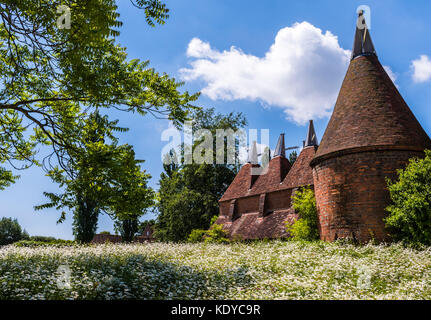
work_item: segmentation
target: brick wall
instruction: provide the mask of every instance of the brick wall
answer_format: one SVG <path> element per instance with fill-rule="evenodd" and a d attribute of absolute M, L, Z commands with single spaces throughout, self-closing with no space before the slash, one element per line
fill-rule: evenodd
<path fill-rule="evenodd" d="M 379 241 L 388 240 L 383 220 L 386 215 L 385 209 L 389 203 L 389 193 L 385 178 L 396 179 L 396 169 L 403 168 L 408 163 L 408 159 L 414 156 L 422 156 L 423 153 L 407 151 L 386 150 L 388 151 L 372 151 L 342 155 L 324 160 L 315 165 L 313 172 L 316 198 L 318 211 L 321 240 L 333 241 L 339 238 L 353 238 L 360 242 L 366 242 L 373 238 Z"/>
<path fill-rule="evenodd" d="M 284 190 L 270 193 L 266 195 L 266 211 L 265 216 L 268 212 L 272 212 L 276 210 L 286 209 L 290 208 L 291 204 L 291 198 L 292 190 L 290 189 L 286 189 L 288 190 Z"/>
<path fill-rule="evenodd" d="M 122 242 L 122 237 L 118 235 L 100 234 L 96 234 L 92 240 L 91 243 L 95 243 L 99 244 L 107 242 L 113 243 L 117 243 Z"/>
<path fill-rule="evenodd" d="M 236 204 L 236 212 L 240 214 L 248 213 L 259 212 L 259 201 L 260 195 L 250 196 L 252 197 L 241 198 L 237 199 Z"/>
<path fill-rule="evenodd" d="M 285 226 L 286 222 L 292 223 L 298 218 L 291 206 L 291 201 L 292 189 L 286 189 L 284 190 L 271 192 L 244 198 L 220 202 L 220 215 L 217 221 L 218 224 L 223 224 L 230 238 L 251 239 L 276 238 L 288 237 Z"/>

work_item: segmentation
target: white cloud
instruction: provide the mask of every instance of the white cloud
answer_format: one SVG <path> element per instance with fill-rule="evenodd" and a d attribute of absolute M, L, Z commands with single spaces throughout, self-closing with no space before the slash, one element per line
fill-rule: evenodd
<path fill-rule="evenodd" d="M 211 48 L 210 44 L 197 38 L 191 39 L 187 51 L 187 56 L 193 58 L 190 62 L 191 67 L 179 70 L 183 79 L 187 81 L 202 79 L 206 84 L 201 92 L 212 99 L 232 100 L 243 99 L 253 101 L 259 101 L 265 105 L 275 106 L 283 108 L 288 118 L 300 124 L 305 124 L 308 120 L 329 116 L 336 99 L 350 59 L 350 51 L 340 47 L 337 37 L 328 31 L 324 33 L 306 21 L 280 30 L 276 36 L 273 44 L 263 58 L 244 53 L 241 49 L 232 46 L 229 50 L 221 51 Z"/>
<path fill-rule="evenodd" d="M 413 60 L 411 66 L 413 70 L 413 81 L 417 83 L 420 83 L 425 82 L 431 79 L 431 62 L 430 58 L 426 55 L 421 55 L 419 59 Z"/>
<path fill-rule="evenodd" d="M 399 88 L 399 87 L 396 83 L 397 77 L 398 79 L 398 74 L 394 73 L 390 67 L 388 66 L 383 66 L 384 69 L 396 87 Z"/>

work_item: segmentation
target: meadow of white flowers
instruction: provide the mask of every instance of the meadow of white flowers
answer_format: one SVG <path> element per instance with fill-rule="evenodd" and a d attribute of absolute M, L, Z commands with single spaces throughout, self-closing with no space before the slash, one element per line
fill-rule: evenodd
<path fill-rule="evenodd" d="M 112 244 L 58 248 L 50 247 L 27 248 L 7 246 L 0 249 L 0 299 L 223 299 L 431 299 L 431 248 L 421 251 L 404 248 L 400 245 L 382 246 L 371 245 L 359 246 L 332 244 L 320 242 L 310 243 L 273 241 L 248 244 L 242 243 L 228 244 L 169 244 L 163 243 L 141 244 Z"/>

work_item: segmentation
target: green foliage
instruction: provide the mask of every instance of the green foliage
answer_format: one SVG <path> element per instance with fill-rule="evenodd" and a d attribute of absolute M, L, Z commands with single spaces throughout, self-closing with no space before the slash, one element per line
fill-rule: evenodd
<path fill-rule="evenodd" d="M 386 208 L 390 215 L 384 220 L 389 231 L 395 240 L 400 240 L 407 243 L 431 245 L 431 150 L 426 150 L 424 159 L 413 158 L 409 162 L 408 166 L 403 170 L 398 170 L 399 180 L 393 182 L 388 179 L 387 182 L 392 204 Z"/>
<path fill-rule="evenodd" d="M 14 243 L 14 246 L 19 247 L 59 247 L 76 246 L 78 243 L 74 241 L 70 240 L 54 239 L 56 240 L 46 241 L 25 240 L 21 240 L 19 241 Z"/>
<path fill-rule="evenodd" d="M 118 232 L 121 236 L 124 242 L 131 242 L 137 234 L 139 230 L 139 222 L 137 217 L 132 217 L 134 218 L 129 218 L 115 221 L 114 225 L 116 232 Z"/>
<path fill-rule="evenodd" d="M 159 213 L 156 227 L 155 236 L 162 241 L 185 241 L 193 229 L 208 229 L 211 225 L 210 221 L 213 216 L 218 215 L 219 210 L 218 201 L 233 180 L 239 168 L 239 164 L 215 164 L 209 163 L 199 164 L 176 164 L 164 165 L 165 172 L 161 174 L 159 182 L 160 186 L 157 207 Z M 212 109 L 194 111 L 193 117 L 193 130 L 208 129 L 215 138 L 217 129 L 231 129 L 235 131 L 246 126 L 246 118 L 240 113 L 231 113 L 224 115 L 216 112 Z M 196 141 L 193 148 L 194 151 L 201 141 Z M 214 163 L 216 155 L 214 151 L 213 157 Z M 214 150 L 216 142 L 214 138 Z M 225 149 L 227 144 L 225 139 Z M 175 153 L 172 150 L 171 155 Z"/>
<path fill-rule="evenodd" d="M 165 4 L 164 4 L 159 0 L 134 0 L 137 2 L 131 2 L 137 7 L 141 9 L 145 10 L 147 24 L 153 27 L 155 26 L 154 21 L 159 24 L 164 24 L 166 19 L 169 17 L 168 13 L 170 9 L 167 9 Z"/>
<path fill-rule="evenodd" d="M 14 183 L 19 176 L 15 176 L 9 171 L 4 168 L 0 167 L 0 191 L 5 189 L 7 187 Z M 0 157 L 0 162 L 1 164 L 2 160 Z M 1 139 L 1 132 L 0 134 L 0 141 Z M 1 145 L 1 140 L 0 143 Z M 1 150 L 0 152 L 1 154 Z"/>
<path fill-rule="evenodd" d="M 197 229 L 193 229 L 189 235 L 187 241 L 187 242 L 194 243 L 202 242 L 204 241 L 204 237 L 207 231 L 208 230 Z"/>
<path fill-rule="evenodd" d="M 24 230 L 23 231 L 16 218 L 15 219 L 3 217 L 0 221 L 0 246 L 2 245 L 6 245 L 19 241 L 23 239 L 28 239 L 29 237 L 28 233 Z"/>
<path fill-rule="evenodd" d="M 319 239 L 317 211 L 316 206 L 316 202 L 313 190 L 309 187 L 303 187 L 295 193 L 296 194 L 292 197 L 293 203 L 292 201 L 293 207 L 298 214 L 300 218 L 292 224 L 286 223 L 287 232 L 291 235 L 294 240 L 308 240 L 310 241 Z"/>
<path fill-rule="evenodd" d="M 48 0 L 5 0 L 0 3 L 0 101 L 0 165 L 7 163 L 16 168 L 25 168 L 31 165 L 42 165 L 35 155 L 41 146 L 48 146 L 52 152 L 51 158 L 44 163 L 50 168 L 51 161 L 63 163 L 68 161 L 65 149 L 72 148 L 74 140 L 79 140 L 79 130 L 73 130 L 95 110 L 113 108 L 142 115 L 151 114 L 171 120 L 178 127 L 187 117 L 189 112 L 197 108 L 191 104 L 200 94 L 181 93 L 179 89 L 183 84 L 165 74 L 160 74 L 148 66 L 149 62 L 128 58 L 125 48 L 118 43 L 119 29 L 122 25 L 115 0 L 69 0 L 64 3 L 71 9 L 71 29 L 59 29 L 56 22 L 60 16 L 56 10 L 60 2 Z M 168 8 L 159 0 L 136 0 L 134 4 L 143 9 L 147 23 L 151 26 L 164 23 L 168 16 Z M 0 189 L 12 184 L 17 177 L 4 167 L 0 167 Z"/>
<path fill-rule="evenodd" d="M 211 220 L 210 224 L 212 224 L 208 230 L 196 229 L 192 230 L 188 237 L 187 241 L 191 243 L 203 242 L 210 243 L 228 243 L 230 242 L 227 236 L 227 232 L 223 229 L 223 225 L 215 223 L 219 216 L 214 216 Z"/>
<path fill-rule="evenodd" d="M 90 242 L 93 238 L 97 229 L 97 224 L 100 210 L 97 206 L 97 202 L 80 194 L 76 194 L 76 206 L 72 209 L 74 209 L 73 220 L 72 227 L 73 225 L 73 233 L 77 241 L 84 243 Z"/>
<path fill-rule="evenodd" d="M 158 217 L 158 222 L 155 233 L 156 238 L 165 241 L 182 241 L 186 239 L 191 230 L 202 228 L 208 228 L 211 217 L 216 213 L 218 209 L 213 195 L 209 194 L 205 194 L 195 190 L 191 190 L 186 187 L 178 187 L 182 182 L 183 177 L 180 173 L 176 173 L 173 178 L 168 181 L 163 181 L 160 188 L 161 199 L 159 204 L 161 213 Z M 179 189 L 176 194 L 172 190 Z"/>
<path fill-rule="evenodd" d="M 314 240 L 317 238 L 313 229 L 310 225 L 309 222 L 303 219 L 299 219 L 296 221 L 291 225 L 287 224 L 287 230 L 294 240 Z"/>
<path fill-rule="evenodd" d="M 291 164 L 292 165 L 293 165 L 297 158 L 297 156 L 298 156 L 296 151 L 292 151 L 289 155 L 289 161 Z"/>
<path fill-rule="evenodd" d="M 109 121 L 107 117 L 95 112 L 86 120 L 73 130 L 79 131 L 80 138 L 74 142 L 74 147 L 67 150 L 68 161 L 54 168 L 48 172 L 48 176 L 63 189 L 63 193 L 44 193 L 50 202 L 34 207 L 38 210 L 54 207 L 58 210 L 65 208 L 73 211 L 73 220 L 74 234 L 77 241 L 87 243 L 91 241 L 96 231 L 99 213 L 105 212 L 116 220 L 126 221 L 130 219 L 136 219 L 145 213 L 147 208 L 154 204 L 154 191 L 146 185 L 151 176 L 141 169 L 140 165 L 144 161 L 135 159 L 134 149 L 129 145 L 119 145 L 113 132 L 126 130 L 116 126 L 118 121 Z M 64 222 L 65 214 L 64 210 L 58 222 Z M 129 240 L 129 234 L 125 237 Z"/>
<path fill-rule="evenodd" d="M 28 239 L 35 242 L 50 242 L 58 240 L 54 237 L 48 236 L 32 236 Z"/>
<path fill-rule="evenodd" d="M 227 232 L 223 229 L 223 225 L 215 223 L 214 223 L 207 231 L 204 237 L 204 242 L 209 243 L 227 243 L 230 241 L 227 237 Z"/>
<path fill-rule="evenodd" d="M 108 231 L 102 231 L 98 234 L 110 235 L 112 234 Z"/>

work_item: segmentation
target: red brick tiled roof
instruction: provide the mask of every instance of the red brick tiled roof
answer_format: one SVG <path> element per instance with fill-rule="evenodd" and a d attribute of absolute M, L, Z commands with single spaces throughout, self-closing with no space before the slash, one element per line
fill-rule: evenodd
<path fill-rule="evenodd" d="M 303 149 L 296 160 L 291 169 L 285 178 L 282 184 L 282 188 L 296 188 L 301 186 L 312 185 L 314 184 L 313 179 L 312 169 L 310 163 L 313 159 L 315 155 L 316 151 L 316 146 L 311 146 Z"/>
<path fill-rule="evenodd" d="M 238 173 L 222 197 L 219 201 L 224 201 L 228 200 L 242 197 L 247 196 L 250 192 L 251 170 L 252 166 L 259 166 L 257 165 L 253 165 L 250 163 L 245 163 L 240 169 Z"/>
<path fill-rule="evenodd" d="M 290 163 L 285 157 L 281 156 L 277 156 L 269 161 L 267 172 L 259 176 L 253 186 L 251 192 L 250 190 L 250 195 L 266 193 L 273 191 L 279 190 L 281 186 L 280 185 L 283 180 L 288 173 L 291 167 Z"/>
<path fill-rule="evenodd" d="M 310 163 L 314 157 L 316 147 L 312 146 L 304 148 L 298 157 L 293 166 L 291 166 L 289 161 L 285 158 L 281 156 L 276 157 L 271 160 L 266 174 L 259 175 L 250 190 L 251 170 L 251 164 L 247 163 L 241 168 L 237 175 L 220 200 L 220 202 L 266 193 L 308 185 L 313 185 L 313 180 L 312 169 Z"/>

